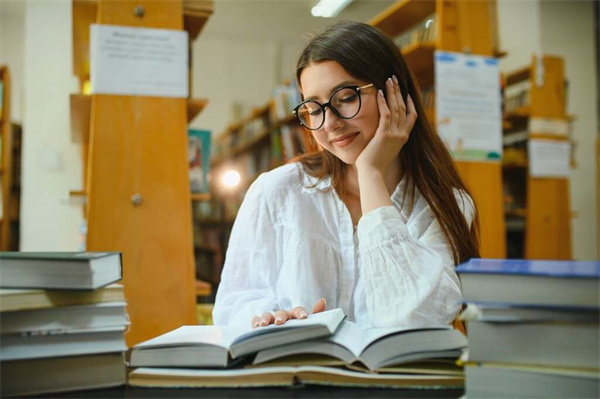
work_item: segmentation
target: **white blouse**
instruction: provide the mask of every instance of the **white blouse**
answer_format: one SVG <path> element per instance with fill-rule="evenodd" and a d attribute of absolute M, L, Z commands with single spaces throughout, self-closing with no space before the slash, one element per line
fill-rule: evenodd
<path fill-rule="evenodd" d="M 391 196 L 393 206 L 378 208 L 362 216 L 355 230 L 349 212 L 334 190 L 325 191 L 331 184 L 331 179 L 325 179 L 314 188 L 308 188 L 316 179 L 304 173 L 301 164 L 288 164 L 261 175 L 248 190 L 233 227 L 213 313 L 214 324 L 250 324 L 252 317 L 266 312 L 303 306 L 309 313 L 317 300 L 325 297 L 328 309 L 341 308 L 350 320 L 364 327 L 425 326 L 451 323 L 461 306 L 462 295 L 450 248 L 426 201 L 415 188 L 415 207 L 410 215 L 401 206 L 406 180 L 400 182 Z M 455 189 L 458 203 L 468 223 L 472 222 L 474 215 L 472 199 Z"/>

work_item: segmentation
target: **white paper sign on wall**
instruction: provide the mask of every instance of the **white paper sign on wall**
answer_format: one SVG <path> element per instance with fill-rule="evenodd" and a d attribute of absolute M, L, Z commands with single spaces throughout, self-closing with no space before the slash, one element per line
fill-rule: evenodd
<path fill-rule="evenodd" d="M 90 70 L 91 94 L 105 94 L 184 98 L 188 97 L 188 35 L 186 31 L 161 29 L 139 28 L 92 24 L 90 28 Z"/>

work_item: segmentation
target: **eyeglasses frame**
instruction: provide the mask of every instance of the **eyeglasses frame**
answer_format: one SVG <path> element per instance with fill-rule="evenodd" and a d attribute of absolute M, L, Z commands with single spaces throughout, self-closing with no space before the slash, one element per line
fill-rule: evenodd
<path fill-rule="evenodd" d="M 353 85 L 340 87 L 333 91 L 327 103 L 321 104 L 315 100 L 306 100 L 304 101 L 294 108 L 293 113 L 296 117 L 302 126 L 310 130 L 318 130 L 324 125 L 325 121 L 325 114 L 327 106 L 337 117 L 347 120 L 354 118 L 360 111 L 362 104 L 361 91 L 374 86 L 374 83 L 361 86 L 357 86 Z M 339 114 L 336 108 L 331 105 L 331 101 L 335 94 L 344 89 L 354 89 L 357 93 L 359 97 L 359 106 L 357 112 L 353 116 L 349 117 L 345 117 Z M 309 102 L 315 103 L 319 105 L 323 113 L 323 118 L 322 122 L 319 126 L 315 128 L 311 128 L 305 125 L 300 118 L 297 111 L 302 106 Z"/>

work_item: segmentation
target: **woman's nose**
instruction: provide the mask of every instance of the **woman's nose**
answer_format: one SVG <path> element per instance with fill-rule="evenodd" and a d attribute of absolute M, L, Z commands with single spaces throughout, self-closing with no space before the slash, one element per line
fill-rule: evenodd
<path fill-rule="evenodd" d="M 340 128 L 343 124 L 343 119 L 338 117 L 331 109 L 330 107 L 326 107 L 324 115 L 325 120 L 323 126 L 326 131 L 334 131 Z"/>

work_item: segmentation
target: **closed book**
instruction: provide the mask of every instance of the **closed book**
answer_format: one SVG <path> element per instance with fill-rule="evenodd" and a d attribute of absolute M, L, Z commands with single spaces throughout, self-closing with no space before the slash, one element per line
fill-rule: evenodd
<path fill-rule="evenodd" d="M 517 322 L 513 323 L 469 322 L 467 326 L 469 338 L 469 361 L 478 362 L 498 362 L 565 367 L 584 368 L 593 369 L 600 373 L 600 330 L 598 322 Z"/>
<path fill-rule="evenodd" d="M 545 322 L 549 321 L 576 322 L 598 322 L 600 319 L 600 308 L 596 307 L 582 307 L 542 305 L 528 305 L 494 302 L 467 302 L 466 307 L 461 314 L 461 319 L 470 322 L 476 321 L 485 322 Z"/>
<path fill-rule="evenodd" d="M 138 368 L 130 373 L 128 381 L 129 385 L 136 387 L 225 387 L 229 388 L 236 387 L 290 386 L 300 384 L 370 387 L 407 388 L 459 388 L 463 386 L 464 380 L 463 376 L 399 374 L 377 374 L 320 366 L 303 366 L 301 367 L 272 367 L 245 369 L 211 370 L 201 369 L 165 368 Z"/>
<path fill-rule="evenodd" d="M 287 345 L 267 348 L 259 352 L 252 363 L 256 365 L 288 357 L 308 354 L 327 356 L 341 361 L 347 365 L 359 364 L 372 371 L 382 368 L 404 363 L 435 358 L 458 358 L 467 345 L 467 340 L 464 335 L 448 326 L 420 328 L 373 328 L 365 329 L 350 321 L 344 321 L 335 333 L 331 336 L 308 341 L 297 342 Z"/>
<path fill-rule="evenodd" d="M 479 365 L 468 364 L 465 368 L 466 382 L 466 395 L 469 399 L 474 398 L 583 398 L 600 398 L 600 374 L 596 372 L 546 367 L 529 367 L 518 365 L 484 363 Z"/>
<path fill-rule="evenodd" d="M 272 325 L 252 329 L 248 322 L 248 327 L 232 326 L 184 326 L 155 338 L 136 345 L 133 349 L 130 362 L 132 367 L 152 366 L 157 367 L 227 367 L 233 360 L 269 347 L 288 344 L 298 341 L 312 339 L 333 334 L 345 317 L 341 309 L 334 309 L 320 313 L 309 315 L 307 319 L 302 320 L 292 319 L 281 325 Z"/>
<path fill-rule="evenodd" d="M 126 371 L 123 353 L 108 353 L 104 354 L 63 357 L 8 362 L 4 361 L 0 363 L 0 396 L 33 395 L 89 389 L 105 388 L 124 385 L 126 381 Z"/>
<path fill-rule="evenodd" d="M 92 290 L 116 282 L 122 278 L 122 262 L 121 253 L 83 252 L 1 252 L 0 257 L 0 287 L 5 288 L 33 288 L 56 289 L 73 289 Z"/>
<path fill-rule="evenodd" d="M 113 327 L 121 327 L 129 325 L 125 302 L 109 302 L 89 305 L 73 306 L 65 306 L 50 308 L 8 312 L 3 312 L 1 316 L 0 331 L 3 335 L 7 334 L 26 333 L 31 334 L 67 332 L 71 330 L 94 330 Z"/>
<path fill-rule="evenodd" d="M 550 305 L 596 307 L 600 306 L 600 262 L 520 260 L 480 259 L 472 259 L 456 268 L 461 281 L 464 300 L 468 302 L 496 302 L 538 305 Z"/>
<path fill-rule="evenodd" d="M 125 326 L 94 330 L 69 330 L 68 332 L 50 333 L 12 334 L 1 335 L 2 345 L 0 345 L 0 358 L 2 362 L 7 361 L 55 357 L 117 352 L 122 352 L 127 350 L 124 337 Z"/>
<path fill-rule="evenodd" d="M 48 308 L 62 306 L 84 305 L 89 304 L 111 302 L 124 302 L 125 298 L 122 284 L 110 284 L 110 285 L 91 291 L 55 290 L 33 289 L 0 289 L 0 312 Z"/>

